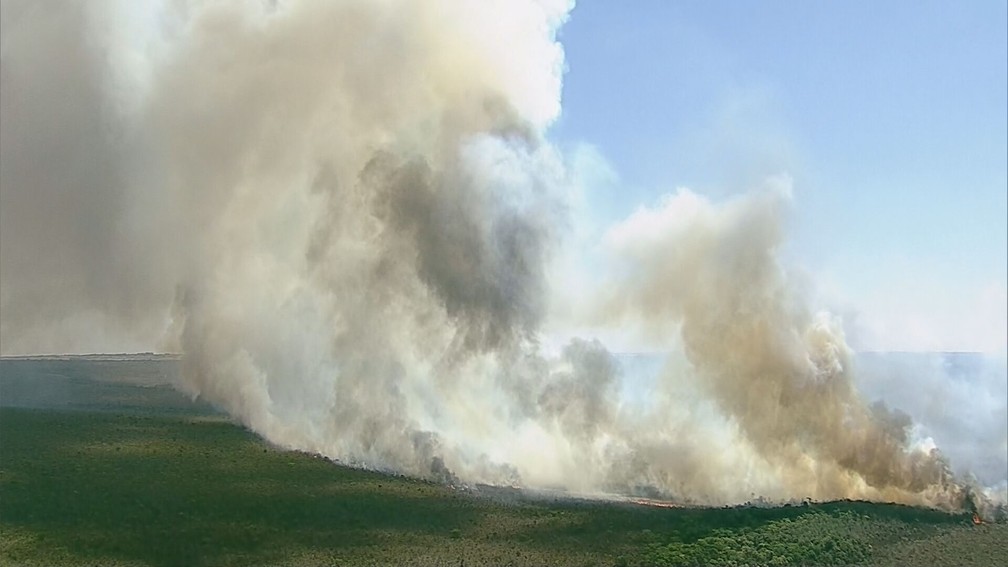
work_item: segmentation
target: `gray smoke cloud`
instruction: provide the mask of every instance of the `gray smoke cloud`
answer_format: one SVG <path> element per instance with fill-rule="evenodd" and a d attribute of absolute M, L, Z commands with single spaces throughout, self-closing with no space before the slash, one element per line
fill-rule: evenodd
<path fill-rule="evenodd" d="M 959 475 L 974 475 L 982 486 L 1000 486 L 1003 492 L 1008 484 L 1008 362 L 1003 356 L 974 353 L 862 353 L 856 357 L 854 378 L 858 389 L 867 399 L 884 400 L 894 408 L 913 416 L 915 422 L 913 435 L 924 442 L 941 448 Z"/>
<path fill-rule="evenodd" d="M 138 332 L 143 336 L 120 343 L 124 349 L 150 344 L 160 329 L 156 307 L 164 303 L 166 289 L 157 285 L 163 258 L 143 263 L 149 239 L 134 237 L 144 232 L 129 178 L 133 139 L 128 117 L 118 103 L 108 63 L 113 43 L 92 32 L 104 23 L 89 3 L 69 2 L 46 6 L 31 2 L 4 2 L 0 10 L 0 112 L 3 118 L 0 128 L 0 253 L 2 260 L 2 321 L 0 327 L 5 352 L 40 350 L 108 348 L 114 337 Z"/>
<path fill-rule="evenodd" d="M 850 353 L 837 320 L 810 312 L 777 260 L 786 190 L 767 190 L 717 206 L 685 191 L 626 219 L 607 234 L 612 273 L 578 311 L 596 324 L 636 326 L 674 352 L 644 411 L 622 401 L 619 363 L 598 340 L 573 340 L 554 357 L 538 345 L 549 312 L 550 270 L 570 225 L 567 199 L 578 176 L 544 134 L 559 112 L 563 52 L 554 35 L 571 9 L 567 2 L 536 1 L 446 2 L 174 2 L 130 21 L 128 3 L 3 3 L 0 269 L 3 352 L 96 349 L 134 342 L 182 352 L 183 389 L 213 402 L 276 444 L 316 452 L 353 464 L 453 482 L 487 482 L 597 492 L 657 495 L 701 503 L 740 502 L 756 494 L 778 499 L 859 497 L 957 507 L 964 493 L 939 454 L 915 447 L 907 415 L 862 401 L 853 385 Z M 144 29 L 145 43 L 116 34 L 125 20 Z"/>

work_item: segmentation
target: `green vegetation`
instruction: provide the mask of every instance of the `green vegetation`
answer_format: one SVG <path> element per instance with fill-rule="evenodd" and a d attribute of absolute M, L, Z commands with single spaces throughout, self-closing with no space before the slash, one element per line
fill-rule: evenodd
<path fill-rule="evenodd" d="M 747 564 L 770 565 L 847 565 L 863 563 L 870 558 L 870 546 L 861 538 L 855 537 L 848 528 L 850 513 L 845 513 L 843 518 L 832 518 L 820 513 L 812 513 L 792 521 L 788 519 L 777 521 L 757 529 L 744 529 L 737 532 L 719 529 L 693 543 L 674 542 L 652 547 L 646 559 L 657 565 L 742 565 Z"/>
<path fill-rule="evenodd" d="M 483 496 L 428 482 L 347 468 L 314 456 L 277 449 L 220 416 L 67 411 L 0 408 L 0 565 L 348 565 L 371 564 L 424 565 L 519 565 L 860 564 L 1004 564 L 1008 558 L 1008 524 L 970 526 L 968 517 L 909 507 L 850 502 L 768 508 L 668 509 L 543 498 Z"/>

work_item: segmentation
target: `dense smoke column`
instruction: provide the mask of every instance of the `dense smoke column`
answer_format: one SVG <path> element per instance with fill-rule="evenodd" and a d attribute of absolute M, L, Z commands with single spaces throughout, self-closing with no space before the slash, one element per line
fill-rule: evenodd
<path fill-rule="evenodd" d="M 631 314 L 660 335 L 679 334 L 700 386 L 738 427 L 743 438 L 777 471 L 786 486 L 817 498 L 870 497 L 958 506 L 963 494 L 938 453 L 926 453 L 910 448 L 909 432 L 912 424 L 908 417 L 879 405 L 867 406 L 851 384 L 851 355 L 838 321 L 825 314 L 812 315 L 804 305 L 800 291 L 792 287 L 777 258 L 781 240 L 781 210 L 787 201 L 788 181 L 780 180 L 777 185 L 717 207 L 686 191 L 670 197 L 656 210 L 642 210 L 609 235 L 629 265 L 625 279 L 611 298 L 609 310 L 617 316 Z"/>
<path fill-rule="evenodd" d="M 186 13 L 176 49 L 156 78 L 147 112 L 156 130 L 177 222 L 186 224 L 184 266 L 174 309 L 190 389 L 221 404 L 274 441 L 315 450 L 361 464 L 425 475 L 436 469 L 465 467 L 440 440 L 450 401 L 471 360 L 532 345 L 545 307 L 543 270 L 559 212 L 555 188 L 565 175 L 553 151 L 542 141 L 542 129 L 557 111 L 560 52 L 551 35 L 567 9 L 535 3 L 490 6 L 367 2 L 326 5 L 305 2 L 258 10 L 232 3 L 193 7 Z M 515 52 L 496 40 L 511 34 L 527 38 L 528 53 Z M 513 83 L 531 71 L 539 90 L 516 92 Z"/>
<path fill-rule="evenodd" d="M 152 38 L 138 46 L 115 32 L 127 9 L 114 3 L 70 2 L 49 8 L 28 1 L 3 3 L 3 300 L 4 350 L 28 348 L 60 330 L 68 331 L 51 342 L 87 350 L 87 341 L 67 341 L 67 336 L 138 335 L 184 354 L 185 388 L 222 406 L 277 443 L 312 449 L 363 464 L 428 475 L 434 453 L 446 452 L 434 430 L 464 426 L 465 397 L 483 390 L 496 360 L 513 359 L 534 345 L 545 308 L 544 267 L 564 211 L 557 190 L 567 179 L 560 157 L 542 136 L 558 112 L 562 52 L 553 35 L 571 7 L 565 2 L 225 2 L 165 3 L 136 22 Z M 479 450 L 469 457 L 491 468 Z"/>

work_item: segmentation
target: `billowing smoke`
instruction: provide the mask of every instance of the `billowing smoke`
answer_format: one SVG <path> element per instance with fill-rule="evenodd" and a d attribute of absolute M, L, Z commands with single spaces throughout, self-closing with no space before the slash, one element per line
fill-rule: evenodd
<path fill-rule="evenodd" d="M 131 3 L 3 3 L 0 242 L 3 351 L 128 349 L 137 343 L 183 352 L 184 389 L 218 404 L 271 441 L 354 464 L 454 482 L 489 482 L 610 493 L 647 494 L 703 503 L 741 502 L 757 495 L 778 499 L 860 497 L 959 507 L 965 493 L 938 452 L 916 446 L 908 416 L 862 400 L 853 385 L 851 358 L 838 320 L 811 312 L 777 259 L 788 189 L 769 188 L 717 206 L 685 190 L 613 227 L 606 236 L 608 276 L 577 310 L 585 322 L 638 328 L 673 353 L 646 407 L 631 406 L 620 395 L 620 365 L 599 341 L 574 339 L 554 357 L 539 346 L 552 295 L 549 273 L 571 224 L 567 199 L 578 177 L 545 134 L 559 113 L 563 52 L 554 35 L 571 7 L 564 1 L 177 2 L 139 13 Z M 143 41 L 124 36 L 123 28 L 142 30 Z"/>
<path fill-rule="evenodd" d="M 718 207 L 685 190 L 666 198 L 657 209 L 641 209 L 607 235 L 624 262 L 623 276 L 605 307 L 614 315 L 635 318 L 659 336 L 680 337 L 700 390 L 713 401 L 787 489 L 820 498 L 837 498 L 850 495 L 906 501 L 924 493 L 927 501 L 955 503 L 962 497 L 947 465 L 936 451 L 924 452 L 910 448 L 911 419 L 880 404 L 867 405 L 857 393 L 851 376 L 852 356 L 838 321 L 824 313 L 812 314 L 778 262 L 782 223 L 781 212 L 790 191 L 788 180 L 775 180 L 771 186 Z"/>

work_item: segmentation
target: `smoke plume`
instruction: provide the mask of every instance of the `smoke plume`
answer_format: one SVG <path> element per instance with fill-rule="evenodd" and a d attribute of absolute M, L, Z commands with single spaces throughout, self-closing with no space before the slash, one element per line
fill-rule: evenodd
<path fill-rule="evenodd" d="M 924 452 L 910 449 L 910 417 L 879 404 L 867 405 L 854 388 L 851 374 L 852 358 L 839 322 L 826 313 L 811 314 L 777 260 L 781 239 L 781 210 L 791 189 L 787 180 L 775 180 L 772 186 L 717 207 L 686 191 L 667 197 L 658 209 L 641 209 L 607 235 L 627 267 L 606 308 L 615 315 L 639 319 L 653 334 L 680 336 L 700 389 L 711 399 L 786 488 L 817 498 L 863 497 L 907 501 L 922 493 L 928 501 L 952 505 L 962 497 L 947 465 L 936 451 Z"/>
<path fill-rule="evenodd" d="M 593 323 L 639 328 L 673 353 L 646 409 L 628 406 L 620 398 L 620 365 L 598 340 L 574 339 L 555 357 L 539 346 L 551 294 L 549 271 L 572 224 L 567 199 L 578 177 L 545 134 L 559 113 L 563 52 L 554 36 L 571 8 L 565 0 L 274 2 L 171 2 L 145 12 L 115 2 L 2 3 L 1 237 L 3 351 L 127 349 L 141 343 L 183 353 L 183 389 L 211 401 L 275 443 L 358 465 L 453 482 L 484 482 L 624 494 L 648 494 L 701 503 L 740 502 L 757 495 L 778 499 L 855 497 L 959 507 L 966 494 L 938 452 L 915 448 L 907 415 L 863 400 L 853 385 L 851 357 L 838 319 L 811 312 L 777 258 L 788 194 L 786 182 L 719 205 L 683 190 L 652 209 L 642 209 L 607 232 L 608 275 L 578 311 Z M 142 41 L 116 30 L 140 28 Z"/>

